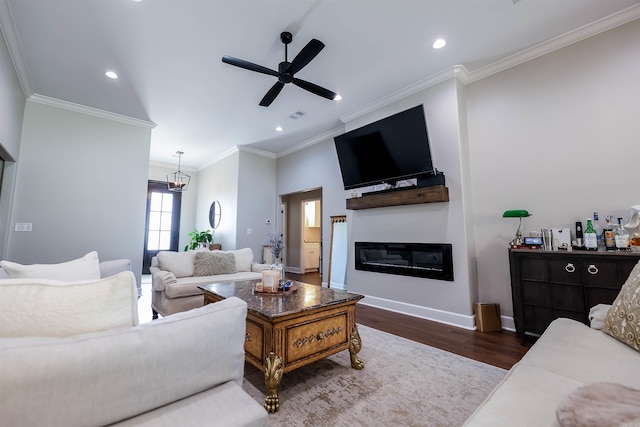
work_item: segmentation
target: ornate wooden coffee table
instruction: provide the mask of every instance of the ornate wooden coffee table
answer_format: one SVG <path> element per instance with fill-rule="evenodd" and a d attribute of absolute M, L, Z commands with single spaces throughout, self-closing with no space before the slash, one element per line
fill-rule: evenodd
<path fill-rule="evenodd" d="M 272 294 L 254 293 L 253 286 L 258 280 L 218 283 L 199 286 L 204 292 L 204 304 L 212 303 L 234 296 L 246 301 L 248 305 L 245 344 L 245 360 L 264 372 L 267 391 L 264 407 L 270 414 L 279 410 L 278 387 L 284 373 L 290 371 L 346 349 L 350 350 L 351 366 L 355 369 L 363 369 L 364 364 L 357 356 L 362 344 L 355 321 L 356 303 L 365 296 L 338 290 L 325 288 L 295 281 L 298 288 L 296 292 L 287 294 Z"/>

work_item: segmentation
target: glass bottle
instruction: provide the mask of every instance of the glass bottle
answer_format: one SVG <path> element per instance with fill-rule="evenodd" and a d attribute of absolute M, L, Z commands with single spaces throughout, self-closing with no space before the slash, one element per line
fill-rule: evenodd
<path fill-rule="evenodd" d="M 603 238 L 604 242 L 605 250 L 610 251 L 616 251 L 615 236 L 615 232 L 614 227 L 612 223 L 612 217 L 608 214 L 605 218 L 605 225 L 603 229 Z"/>
<path fill-rule="evenodd" d="M 584 241 L 585 249 L 591 251 L 598 251 L 597 235 L 595 230 L 593 226 L 592 219 L 587 217 L 587 226 L 584 232 Z"/>
<path fill-rule="evenodd" d="M 603 234 L 603 228 L 600 226 L 598 212 L 594 212 L 593 215 L 593 227 L 596 233 L 597 237 L 597 245 L 598 249 L 603 249 L 604 247 Z"/>
<path fill-rule="evenodd" d="M 629 251 L 630 249 L 629 240 L 630 242 L 629 234 L 623 226 L 622 223 L 622 218 L 618 218 L 618 226 L 615 232 L 615 243 L 617 251 Z"/>

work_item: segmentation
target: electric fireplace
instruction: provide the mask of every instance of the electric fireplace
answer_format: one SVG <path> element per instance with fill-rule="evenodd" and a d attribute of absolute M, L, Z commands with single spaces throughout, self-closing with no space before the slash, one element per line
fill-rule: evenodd
<path fill-rule="evenodd" d="M 453 281 L 453 267 L 452 244 L 422 243 L 400 243 L 378 242 L 355 242 L 355 269 L 359 270 L 443 280 L 448 281 Z"/>

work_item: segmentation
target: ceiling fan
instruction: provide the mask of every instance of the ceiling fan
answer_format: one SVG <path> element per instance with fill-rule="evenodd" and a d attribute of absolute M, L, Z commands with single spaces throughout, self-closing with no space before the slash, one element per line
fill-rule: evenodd
<path fill-rule="evenodd" d="M 291 83 L 314 94 L 330 100 L 335 100 L 338 96 L 336 93 L 310 82 L 294 77 L 294 74 L 301 70 L 312 60 L 316 57 L 325 46 L 322 42 L 316 39 L 312 39 L 298 54 L 291 62 L 288 62 L 288 50 L 287 46 L 291 43 L 293 37 L 290 32 L 282 32 L 280 38 L 285 47 L 285 60 L 279 63 L 278 71 L 273 70 L 247 61 L 229 56 L 223 56 L 222 62 L 249 70 L 277 77 L 278 81 L 272 86 L 259 103 L 260 106 L 268 107 L 275 99 L 287 83 Z"/>

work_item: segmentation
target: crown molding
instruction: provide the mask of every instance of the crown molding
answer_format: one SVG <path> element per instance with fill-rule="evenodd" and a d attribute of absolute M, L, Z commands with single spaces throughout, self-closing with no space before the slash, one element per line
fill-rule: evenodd
<path fill-rule="evenodd" d="M 31 79 L 25 65 L 23 51 L 16 32 L 13 16 L 9 5 L 6 0 L 0 0 L 0 30 L 5 40 L 9 53 L 12 62 L 17 75 L 18 80 L 26 100 L 34 94 L 32 87 Z"/>
<path fill-rule="evenodd" d="M 269 158 L 274 159 L 276 158 L 276 154 L 272 152 L 248 146 L 237 146 L 238 151 L 240 151 L 250 153 Z"/>
<path fill-rule="evenodd" d="M 583 26 L 557 37 L 544 42 L 478 69 L 470 72 L 462 65 L 456 65 L 448 69 L 417 82 L 380 99 L 362 108 L 340 116 L 341 122 L 346 123 L 363 116 L 454 77 L 458 79 L 465 85 L 505 70 L 590 37 L 640 18 L 640 3 L 606 17 Z"/>
<path fill-rule="evenodd" d="M 564 34 L 509 56 L 486 66 L 480 68 L 469 73 L 468 78 L 468 83 L 474 82 L 510 68 L 573 44 L 616 27 L 640 18 L 640 4 L 638 4 L 611 15 L 583 26 Z"/>
<path fill-rule="evenodd" d="M 309 147 L 316 144 L 327 140 L 343 133 L 344 133 L 344 126 L 342 125 L 337 127 L 312 138 L 294 146 L 278 152 L 276 157 L 280 158 Z"/>
<path fill-rule="evenodd" d="M 158 161 L 154 161 L 150 160 L 149 162 L 149 166 L 151 166 L 166 169 L 173 171 L 175 171 L 177 167 L 177 163 L 169 163 Z M 196 173 L 198 172 L 198 170 L 192 167 L 181 165 L 179 169 L 183 172 Z"/>
<path fill-rule="evenodd" d="M 458 78 L 462 83 L 466 83 L 468 79 L 468 72 L 463 65 L 454 65 L 454 66 L 421 80 L 406 87 L 381 98 L 362 108 L 340 116 L 340 120 L 344 123 L 346 123 L 382 108 L 400 100 L 429 88 L 452 78 Z"/>
<path fill-rule="evenodd" d="M 29 101 L 64 109 L 85 114 L 96 117 L 102 118 L 145 128 L 154 128 L 158 125 L 153 122 L 135 118 L 99 109 L 61 100 L 38 94 L 33 94 L 26 100 Z"/>

